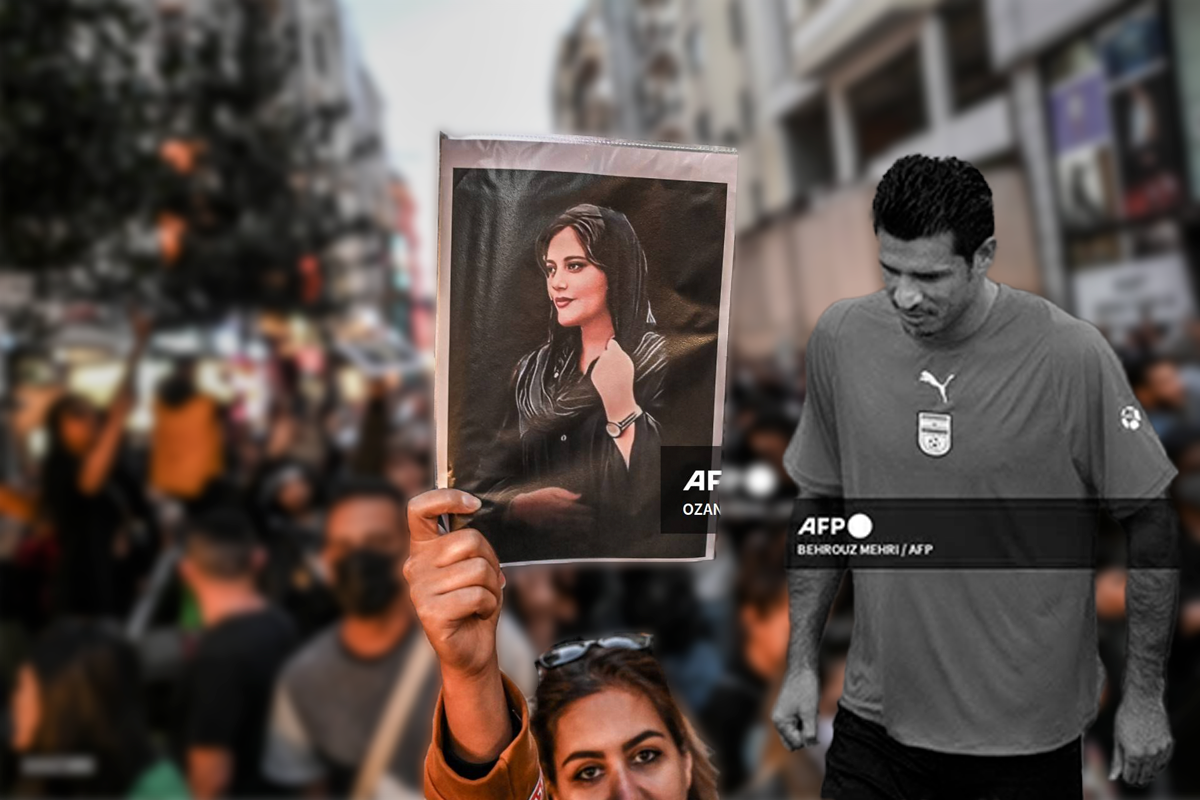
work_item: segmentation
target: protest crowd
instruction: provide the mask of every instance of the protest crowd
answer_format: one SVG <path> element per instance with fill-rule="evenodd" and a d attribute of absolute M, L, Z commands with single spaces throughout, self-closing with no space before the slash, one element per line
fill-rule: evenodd
<path fill-rule="evenodd" d="M 336 387 L 284 357 L 275 364 L 270 415 L 261 430 L 239 423 L 235 403 L 218 403 L 193 381 L 194 363 L 182 359 L 155 390 L 156 423 L 143 438 L 125 434 L 122 419 L 133 401 L 126 386 L 106 409 L 65 393 L 45 415 L 48 448 L 19 484 L 4 486 L 4 513 L 14 534 L 3 562 L 3 673 L 7 727 L 5 790 L 20 796 L 350 796 L 395 686 L 409 670 L 424 670 L 382 772 L 403 791 L 421 793 L 424 760 L 433 732 L 438 671 L 421 662 L 414 641 L 420 636 L 399 569 L 409 547 L 403 514 L 386 512 L 434 486 L 429 382 L 375 379 L 360 404 L 338 401 Z M 537 690 L 533 659 L 561 641 L 620 631 L 646 631 L 674 696 L 711 752 L 722 797 L 816 797 L 841 683 L 853 614 L 852 580 L 841 588 L 821 647 L 818 746 L 789 753 L 769 721 L 773 697 L 785 670 L 788 632 L 783 525 L 724 525 L 713 562 L 664 566 L 549 565 L 506 568 L 500 643 L 502 669 L 528 698 Z M 1192 490 L 1200 467 L 1200 374 L 1189 337 L 1174 342 L 1149 326 L 1119 346 L 1136 392 L 1181 473 L 1173 491 L 1185 528 L 1182 606 L 1171 663 L 1168 700 L 1177 744 L 1170 772 L 1176 787 L 1195 786 L 1194 752 L 1200 643 L 1197 608 L 1200 501 Z M 726 448 L 729 461 L 774 463 L 786 493 L 782 459 L 803 403 L 802 359 L 790 370 L 773 363 L 731 363 Z M 1086 780 L 1095 797 L 1115 796 L 1104 779 L 1122 665 L 1124 597 L 1122 537 L 1118 529 L 1103 539 L 1096 585 L 1103 657 L 1109 676 L 1100 716 L 1088 734 Z M 88 760 L 85 777 L 67 775 L 67 755 Z M 150 322 L 137 317 L 139 344 L 149 339 Z"/>
<path fill-rule="evenodd" d="M 689 563 L 555 563 L 505 567 L 493 586 L 487 547 L 434 559 L 437 538 L 418 539 L 411 510 L 436 489 L 432 295 L 415 266 L 414 191 L 385 161 L 380 91 L 340 32 L 339 3 L 151 2 L 155 42 L 79 49 L 85 56 L 165 53 L 161 98 L 132 70 L 127 93 L 67 93 L 25 114 L 0 114 L 0 145 L 17 141 L 30 169 L 6 159 L 5 202 L 65 217 L 88 247 L 21 254 L 5 236 L 58 228 L 0 224 L 0 278 L 27 266 L 31 300 L 13 302 L 10 282 L 0 285 L 0 796 L 117 798 L 426 797 L 432 764 L 468 798 L 496 797 L 478 786 L 506 770 L 538 785 L 517 799 L 581 796 L 592 781 L 629 781 L 588 796 L 758 800 L 819 797 L 854 625 L 853 575 L 838 588 L 818 653 L 816 744 L 789 751 L 771 718 L 788 663 L 787 521 L 721 520 L 713 559 Z M 820 316 L 814 302 L 861 282 L 812 280 L 850 263 L 879 268 L 867 210 L 875 163 L 929 143 L 907 112 L 924 104 L 889 84 L 848 99 L 841 80 L 834 110 L 780 115 L 806 154 L 791 171 L 820 189 L 738 231 L 738 269 L 762 289 L 734 287 L 724 372 L 723 465 L 770 465 L 777 499 L 791 502 L 797 491 L 783 464 L 805 404 L 805 359 L 792 318 Z M 1148 787 L 1108 779 L 1126 655 L 1126 536 L 1115 522 L 1102 530 L 1096 546 L 1095 601 L 1105 687 L 1084 743 L 1084 797 L 1200 797 L 1200 320 L 1164 326 L 1146 316 L 1145 324 L 1108 335 L 1147 418 L 1179 473 L 1169 492 L 1180 521 L 1180 608 L 1168 664 L 1166 703 L 1175 750 L 1168 766 Z M 323 186 L 359 180 L 388 216 L 371 247 L 403 238 L 405 253 L 358 256 L 386 277 L 336 310 L 350 317 L 367 304 L 379 328 L 395 328 L 421 357 L 400 365 L 354 358 L 315 309 L 337 282 L 321 258 L 364 227 L 359 219 L 337 226 Z M 82 81 L 120 68 L 82 68 L 52 35 L 33 36 L 58 14 L 73 25 L 117 24 L 123 4 L 0 0 L 0 83 L 50 97 L 40 80 Z M 588 54 L 608 3 L 586 1 L 556 60 L 563 131 L 617 135 L 594 124 L 614 83 Z M 686 29 L 689 59 L 708 53 L 713 74 L 755 36 L 779 33 L 766 11 L 798 29 L 853 4 L 728 2 L 706 23 Z M 618 727 L 648 709 L 674 741 L 632 746 L 627 771 L 555 770 L 556 750 L 571 727 Z M 471 595 L 496 632 L 475 650 L 447 643 L 432 584 L 469 559 L 493 593 Z M 105 390 L 84 392 L 64 374 L 66 347 L 34 317 L 64 321 L 81 308 L 121 334 L 99 359 Z M 148 215 L 153 268 L 100 291 L 70 271 L 87 257 L 107 267 L 109 235 Z M 450 708 L 441 692 L 447 673 L 470 677 L 489 668 L 493 643 L 504 692 L 498 724 L 447 730 L 447 720 L 483 720 L 489 708 Z M 283 81 L 265 66 L 278 12 L 314 45 L 297 64 L 277 56 L 312 119 L 270 116 Z M 955 61 L 937 80 L 975 76 L 986 2 L 945 2 Z M 986 153 L 1007 227 L 1000 252 L 1037 274 L 1034 247 L 1013 246 L 1008 211 L 1027 205 L 1012 144 L 1009 155 Z M 731 79 L 747 138 L 699 112 L 694 141 L 753 149 L 754 96 Z M 763 178 L 788 170 L 743 154 L 739 211 L 764 206 Z M 773 356 L 749 356 L 735 339 L 786 319 L 789 332 Z M 686 93 L 648 91 L 632 78 L 627 87 L 671 126 Z M 59 206 L 94 165 L 125 165 L 79 190 L 107 215 Z M 827 128 L 853 138 L 850 122 L 863 127 L 861 169 L 823 142 Z M 685 30 L 660 2 L 636 2 L 646 33 Z M 237 329 L 232 348 L 172 348 L 173 324 L 211 340 Z M 460 47 L 468 85 L 498 66 L 491 48 Z M 880 77 L 923 86 L 916 52 L 879 66 Z M 804 255 L 775 235 L 794 212 Z M 163 320 L 154 312 L 192 294 L 204 300 Z M 300 131 L 335 130 L 310 153 Z M 337 181 L 312 166 L 340 150 L 336 162 Z M 614 704 L 578 719 L 590 695 Z M 690 314 L 679 296 L 654 313 Z M 945 48 L 922 32 L 922 59 Z M 906 33 L 883 17 L 871 33 Z M 438 88 L 446 102 L 465 107 L 471 100 Z M 532 344 L 543 333 L 542 320 L 522 331 Z M 310 330 L 301 346 L 289 341 L 289 328 Z M 661 69 L 681 81 L 703 69 Z M 281 326 L 256 328 L 283 306 Z M 437 658 L 452 651 L 464 660 L 450 669 Z M 241 23 L 220 29 L 224 5 Z M 813 287 L 792 280 L 803 261 Z M 145 98 L 173 104 L 142 114 Z M 987 69 L 978 96 L 997 89 Z M 621 135 L 657 140 L 656 128 Z M 148 132 L 139 118 L 171 123 Z M 663 785 L 634 787 L 653 772 Z"/>

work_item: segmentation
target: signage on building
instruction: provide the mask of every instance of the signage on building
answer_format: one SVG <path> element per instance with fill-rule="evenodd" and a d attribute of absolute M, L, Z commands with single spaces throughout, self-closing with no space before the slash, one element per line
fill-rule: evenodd
<path fill-rule="evenodd" d="M 1195 315 L 1192 288 L 1183 257 L 1178 253 L 1169 253 L 1158 256 L 1078 271 L 1072 276 L 1076 314 L 1101 328 L 1114 341 L 1121 341 L 1125 332 L 1148 320 L 1160 324 L 1171 324 L 1186 321 Z"/>

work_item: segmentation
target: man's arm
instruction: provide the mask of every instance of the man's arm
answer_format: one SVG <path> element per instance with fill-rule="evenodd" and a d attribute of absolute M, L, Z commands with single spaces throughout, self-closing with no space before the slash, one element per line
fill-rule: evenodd
<path fill-rule="evenodd" d="M 772 719 L 785 745 L 792 750 L 817 744 L 816 728 L 820 690 L 818 672 L 818 659 L 820 642 L 829 613 L 846 569 L 844 565 L 801 567 L 789 565 L 787 569 L 790 632 L 785 677 L 773 712 Z M 832 504 L 839 501 L 808 496 L 802 491 L 796 507 Z M 795 536 L 789 536 L 788 549 L 795 547 Z"/>
<path fill-rule="evenodd" d="M 1126 591 L 1127 639 L 1127 659 L 1122 701 L 1117 713 L 1111 778 L 1122 777 L 1128 784 L 1148 784 L 1169 760 L 1173 745 L 1164 704 L 1165 684 L 1165 666 L 1174 630 L 1178 603 L 1179 578 L 1173 553 L 1178 546 L 1177 517 L 1164 496 L 1119 519 L 1129 542 L 1129 573 Z"/>
<path fill-rule="evenodd" d="M 233 771 L 233 757 L 229 750 L 216 747 L 192 747 L 188 749 L 187 760 L 188 785 L 195 800 L 208 800 L 225 796 Z"/>

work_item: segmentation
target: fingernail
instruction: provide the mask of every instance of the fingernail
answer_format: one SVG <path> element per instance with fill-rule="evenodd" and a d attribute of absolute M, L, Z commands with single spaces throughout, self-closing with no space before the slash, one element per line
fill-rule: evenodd
<path fill-rule="evenodd" d="M 467 498 L 466 504 L 471 511 L 478 510 L 482 504 L 479 498 L 473 495 L 468 495 Z"/>
<path fill-rule="evenodd" d="M 506 587 L 507 582 L 505 574 L 501 570 L 501 587 L 502 589 Z"/>

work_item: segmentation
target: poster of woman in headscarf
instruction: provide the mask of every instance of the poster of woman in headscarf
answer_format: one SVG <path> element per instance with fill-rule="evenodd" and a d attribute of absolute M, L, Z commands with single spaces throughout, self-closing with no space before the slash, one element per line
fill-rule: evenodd
<path fill-rule="evenodd" d="M 714 534 L 674 534 L 660 530 L 661 447 L 721 445 L 729 298 L 732 275 L 736 152 L 725 148 L 690 148 L 558 136 L 552 140 L 443 138 L 441 147 L 436 385 L 438 485 L 469 490 L 485 503 L 481 511 L 452 525 L 478 527 L 490 540 L 503 564 L 564 561 L 699 560 L 712 557 Z"/>

